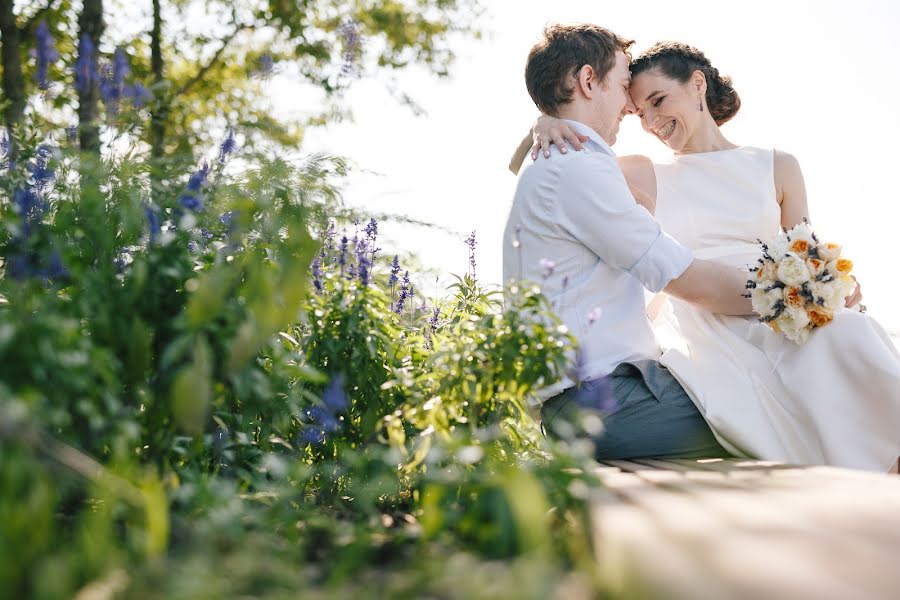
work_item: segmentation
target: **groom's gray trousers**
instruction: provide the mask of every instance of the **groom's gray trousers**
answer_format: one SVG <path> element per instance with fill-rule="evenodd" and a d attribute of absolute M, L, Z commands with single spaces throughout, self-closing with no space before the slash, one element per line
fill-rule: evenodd
<path fill-rule="evenodd" d="M 723 457 L 729 455 L 717 441 L 703 418 L 680 384 L 667 369 L 654 360 L 621 363 L 607 378 L 586 381 L 547 400 L 541 408 L 542 424 L 547 435 L 558 439 L 588 437 L 594 441 L 596 458 L 601 460 L 626 459 L 642 457 L 672 458 L 709 457 Z"/>

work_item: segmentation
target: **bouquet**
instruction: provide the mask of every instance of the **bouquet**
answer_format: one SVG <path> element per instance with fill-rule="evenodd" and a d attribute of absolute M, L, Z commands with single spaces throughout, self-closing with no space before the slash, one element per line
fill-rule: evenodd
<path fill-rule="evenodd" d="M 753 309 L 760 316 L 760 321 L 798 344 L 804 343 L 812 329 L 828 324 L 844 304 L 846 297 L 854 290 L 855 282 L 850 275 L 853 265 L 852 261 L 841 257 L 842 246 L 834 243 L 821 243 L 805 218 L 802 223 L 782 232 L 767 244 L 761 241 L 763 254 L 758 266 L 750 269 L 751 275 L 747 285 Z"/>

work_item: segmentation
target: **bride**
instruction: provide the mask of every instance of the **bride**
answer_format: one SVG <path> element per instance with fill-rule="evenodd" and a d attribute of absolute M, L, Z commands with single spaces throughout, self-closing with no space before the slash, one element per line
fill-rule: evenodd
<path fill-rule="evenodd" d="M 900 455 L 900 355 L 879 323 L 861 312 L 843 308 L 828 325 L 813 331 L 805 344 L 799 346 L 751 317 L 717 316 L 674 298 L 658 297 L 649 305 L 658 339 L 671 341 L 660 361 L 679 379 L 723 445 L 736 455 L 799 464 L 824 464 L 895 473 Z M 792 155 L 776 150 L 736 145 L 725 138 L 719 127 L 733 117 L 741 104 L 732 86 L 699 50 L 682 43 L 658 43 L 632 62 L 631 96 L 644 130 L 675 151 L 670 161 L 656 165 L 644 156 L 625 156 L 618 160 L 636 200 L 656 216 L 666 231 L 701 257 L 747 270 L 762 255 L 757 239 L 769 240 L 783 227 L 789 228 L 808 217 L 806 193 L 800 166 Z M 577 150 L 583 140 L 560 120 L 542 115 L 535 126 L 533 156 L 551 143 L 572 145 Z M 531 144 L 530 136 L 513 159 L 512 168 L 517 171 Z M 859 303 L 859 289 L 846 305 Z"/>

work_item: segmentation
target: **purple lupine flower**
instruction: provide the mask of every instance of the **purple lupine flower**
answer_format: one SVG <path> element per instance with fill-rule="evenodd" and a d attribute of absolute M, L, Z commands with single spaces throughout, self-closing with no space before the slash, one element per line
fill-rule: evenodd
<path fill-rule="evenodd" d="M 228 156 L 236 150 L 237 144 L 234 138 L 234 132 L 233 128 L 229 128 L 225 139 L 220 146 L 220 150 L 218 160 L 219 164 L 224 164 Z"/>
<path fill-rule="evenodd" d="M 346 257 L 348 245 L 348 239 L 346 235 L 342 235 L 341 242 L 339 250 L 339 257 L 338 261 L 341 269 L 341 273 L 343 274 L 346 263 Z"/>
<path fill-rule="evenodd" d="M 323 394 L 322 399 L 326 407 L 334 413 L 345 411 L 349 406 L 349 399 L 344 387 L 344 378 L 343 374 L 339 374 L 333 378 Z"/>
<path fill-rule="evenodd" d="M 161 222 L 158 210 L 152 206 L 147 206 L 145 209 L 145 216 L 148 222 L 149 238 L 150 244 L 154 243 L 158 240 L 161 233 Z"/>
<path fill-rule="evenodd" d="M 126 96 L 131 98 L 133 106 L 138 109 L 141 108 L 153 100 L 153 93 L 140 82 L 137 82 L 131 85 L 125 87 L 124 93 Z"/>
<path fill-rule="evenodd" d="M 469 252 L 469 265 L 471 269 L 471 275 L 474 279 L 475 275 L 475 270 L 476 266 L 475 255 L 476 240 L 475 231 L 472 231 L 470 235 L 464 240 L 468 248 Z"/>
<path fill-rule="evenodd" d="M 101 72 L 100 89 L 101 98 L 106 105 L 109 113 L 114 115 L 118 112 L 120 101 L 126 94 L 125 80 L 130 73 L 130 67 L 127 56 L 123 48 L 119 47 L 114 54 L 112 64 L 104 64 Z"/>
<path fill-rule="evenodd" d="M 355 251 L 357 263 L 361 264 L 367 260 L 369 246 L 366 238 L 360 237 L 355 237 L 353 241 L 354 241 Z"/>
<path fill-rule="evenodd" d="M 392 288 L 393 292 L 393 287 L 399 280 L 398 276 L 400 269 L 399 259 L 396 254 L 391 265 L 390 277 L 389 278 L 388 283 Z"/>
<path fill-rule="evenodd" d="M 409 276 L 409 271 L 406 271 L 400 287 L 398 300 L 394 312 L 397 314 L 402 314 L 405 301 L 410 294 L 411 286 Z"/>
<path fill-rule="evenodd" d="M 29 164 L 27 168 L 31 175 L 31 179 L 37 193 L 42 192 L 45 188 L 55 177 L 54 171 L 49 166 L 49 160 L 52 152 L 49 146 L 42 144 L 37 150 L 34 161 Z"/>
<path fill-rule="evenodd" d="M 325 443 L 325 432 L 319 427 L 311 425 L 307 425 L 303 427 L 298 435 L 298 439 L 301 443 L 301 445 L 307 445 L 320 446 Z"/>
<path fill-rule="evenodd" d="M 88 34 L 83 34 L 79 40 L 78 55 L 75 66 L 76 87 L 80 93 L 87 93 L 98 83 L 100 78 L 98 71 L 94 45 Z"/>
<path fill-rule="evenodd" d="M 344 75 L 349 75 L 352 71 L 357 58 L 360 52 L 362 39 L 358 22 L 354 20 L 347 20 L 341 26 L 338 31 L 344 45 L 343 62 L 340 72 Z"/>
<path fill-rule="evenodd" d="M 321 281 L 321 274 L 322 276 L 320 258 L 317 256 L 313 261 L 311 267 L 311 272 L 313 276 L 313 283 L 315 288 L 317 292 L 321 293 L 323 290 L 323 285 Z"/>
<path fill-rule="evenodd" d="M 46 202 L 41 199 L 34 187 L 24 188 L 19 187 L 13 192 L 13 205 L 15 210 L 22 219 L 22 237 L 27 239 L 30 235 L 33 227 L 40 223 L 47 208 Z"/>
<path fill-rule="evenodd" d="M 255 73 L 255 75 L 264 80 L 270 79 L 274 73 L 274 60 L 271 54 L 265 53 L 260 56 L 258 63 L 258 67 Z"/>
<path fill-rule="evenodd" d="M 59 57 L 59 53 L 55 50 L 53 39 L 46 21 L 42 20 L 35 29 L 36 43 L 36 48 L 32 51 L 32 55 L 36 58 L 36 69 L 34 74 L 34 78 L 41 90 L 46 90 L 49 88 L 48 75 L 49 66 L 57 61 Z"/>
<path fill-rule="evenodd" d="M 539 260 L 539 265 L 541 269 L 541 278 L 546 279 L 553 275 L 554 271 L 556 267 L 556 263 L 548 258 L 543 258 Z"/>
<path fill-rule="evenodd" d="M 358 275 L 361 283 L 363 287 L 367 287 L 369 283 L 370 271 L 368 260 L 365 259 L 359 263 Z"/>
<path fill-rule="evenodd" d="M 179 199 L 180 204 L 185 208 L 192 211 L 200 211 L 203 207 L 203 203 L 202 190 L 206 183 L 211 170 L 208 162 L 204 161 L 199 169 L 191 174 L 184 191 Z"/>
<path fill-rule="evenodd" d="M 335 225 L 334 222 L 329 222 L 329 224 L 325 234 L 325 242 L 323 247 L 327 249 L 330 252 L 334 250 Z"/>
<path fill-rule="evenodd" d="M 237 211 L 231 210 L 233 211 L 228 211 L 219 216 L 219 220 L 227 229 L 231 230 L 235 223 L 238 213 Z"/>

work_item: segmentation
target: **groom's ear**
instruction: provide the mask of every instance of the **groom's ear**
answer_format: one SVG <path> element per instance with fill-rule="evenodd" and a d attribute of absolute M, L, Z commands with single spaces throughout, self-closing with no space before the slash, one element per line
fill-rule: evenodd
<path fill-rule="evenodd" d="M 592 98 L 598 87 L 598 82 L 595 77 L 596 74 L 593 68 L 589 65 L 583 65 L 576 74 L 577 84 L 581 90 L 582 94 L 589 98 Z"/>

